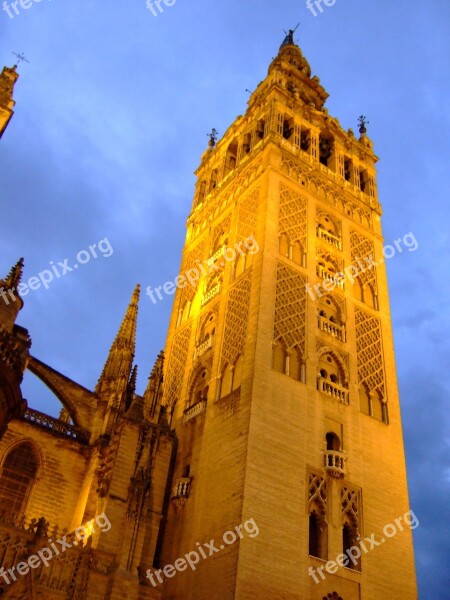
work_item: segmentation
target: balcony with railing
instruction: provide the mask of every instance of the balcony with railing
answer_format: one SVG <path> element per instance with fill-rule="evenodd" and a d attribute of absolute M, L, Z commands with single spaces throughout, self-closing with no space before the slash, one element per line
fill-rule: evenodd
<path fill-rule="evenodd" d="M 22 418 L 25 421 L 33 425 L 41 428 L 59 437 L 76 441 L 83 444 L 88 442 L 89 435 L 85 432 L 70 424 L 35 410 L 31 409 L 27 409 Z"/>
<path fill-rule="evenodd" d="M 211 335 L 201 343 L 197 345 L 194 351 L 194 360 L 200 357 L 208 351 L 213 345 L 214 336 Z"/>
<path fill-rule="evenodd" d="M 183 414 L 183 423 L 186 423 L 192 419 L 206 412 L 206 406 L 207 402 L 206 399 L 203 399 L 191 406 L 186 409 Z"/>
<path fill-rule="evenodd" d="M 202 307 L 206 304 L 220 292 L 221 288 L 221 284 L 219 281 L 215 286 L 210 289 L 204 296 L 201 303 Z"/>
<path fill-rule="evenodd" d="M 345 387 L 338 384 L 322 377 L 317 377 L 317 388 L 320 392 L 328 395 L 335 399 L 344 404 L 349 404 L 349 390 Z"/>
<path fill-rule="evenodd" d="M 216 262 L 224 255 L 226 249 L 226 245 L 222 245 L 210 258 L 206 260 L 206 262 L 208 266 L 209 267 Z"/>
<path fill-rule="evenodd" d="M 176 479 L 173 484 L 172 488 L 171 499 L 185 499 L 189 497 L 190 488 L 191 482 L 191 477 L 182 477 Z"/>
<path fill-rule="evenodd" d="M 328 231 L 322 227 L 318 225 L 317 232 L 317 236 L 329 244 L 335 247 L 339 250 L 342 250 L 342 241 L 340 237 L 333 234 Z"/>
<path fill-rule="evenodd" d="M 320 264 L 316 265 L 316 272 L 319 277 L 325 281 L 329 282 L 333 285 L 333 289 L 336 286 L 343 290 L 344 288 L 344 276 L 341 274 L 340 276 L 335 272 Z"/>
<path fill-rule="evenodd" d="M 334 450 L 326 450 L 324 453 L 324 467 L 329 475 L 335 478 L 341 478 L 345 477 L 346 471 L 346 458 L 343 452 Z"/>
<path fill-rule="evenodd" d="M 346 341 L 345 328 L 343 325 L 340 325 L 322 315 L 318 315 L 318 327 L 320 330 L 341 341 L 344 342 Z"/>

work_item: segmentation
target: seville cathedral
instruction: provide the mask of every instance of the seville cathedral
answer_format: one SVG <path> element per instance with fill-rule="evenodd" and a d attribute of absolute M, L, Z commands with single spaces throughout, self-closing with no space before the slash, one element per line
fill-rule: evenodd
<path fill-rule="evenodd" d="M 234 121 L 220 140 L 214 129 L 200 164 L 164 353 L 158 356 L 143 394 L 136 393 L 135 341 L 140 288 L 135 289 L 96 386 L 91 391 L 33 356 L 29 331 L 17 323 L 21 309 L 20 284 L 24 263 L 22 258 L 0 282 L 0 598 L 18 600 L 406 600 L 417 598 L 412 536 L 397 381 L 375 169 L 376 158 L 363 115 L 359 120 L 359 136 L 343 129 L 324 107 L 328 95 L 289 32 L 269 67 L 267 76 L 250 96 L 245 114 Z M 62 403 L 59 419 L 36 411 L 22 397 L 21 384 L 25 368 L 45 383 Z M 11 126 L 16 68 L 4 68 L 0 76 L 0 136 Z"/>

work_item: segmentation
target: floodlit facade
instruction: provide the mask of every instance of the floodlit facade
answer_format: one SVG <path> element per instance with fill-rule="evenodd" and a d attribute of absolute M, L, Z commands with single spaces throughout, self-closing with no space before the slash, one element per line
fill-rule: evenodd
<path fill-rule="evenodd" d="M 22 302 L 12 299 L 24 265 L 20 261 L 2 283 L 10 303 L 0 301 L 0 430 L 4 431 L 0 444 L 0 558 L 5 569 L 0 581 L 5 598 L 179 600 L 384 600 L 417 598 L 412 537 L 415 518 L 409 507 L 401 423 L 375 168 L 377 159 L 361 116 L 358 137 L 342 128 L 324 107 L 327 95 L 289 31 L 265 79 L 251 95 L 245 115 L 238 117 L 218 142 L 215 130 L 200 163 L 165 350 L 158 358 L 143 396 L 136 394 L 134 352 L 139 287 L 135 291 L 95 390 L 88 390 L 31 356 L 28 332 L 14 324 Z M 20 394 L 20 380 L 27 367 L 54 391 L 64 408 L 58 420 L 27 407 Z M 28 560 L 64 533 L 73 547 L 49 560 L 49 566 L 30 567 Z"/>

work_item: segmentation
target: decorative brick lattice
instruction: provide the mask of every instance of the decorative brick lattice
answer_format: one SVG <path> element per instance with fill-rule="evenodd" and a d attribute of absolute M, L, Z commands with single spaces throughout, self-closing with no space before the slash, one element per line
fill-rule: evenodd
<path fill-rule="evenodd" d="M 199 265 L 198 260 L 202 265 L 202 261 L 205 259 L 204 250 L 204 240 L 196 246 L 185 254 L 182 264 L 181 274 L 184 274 L 190 269 L 196 268 L 195 269 L 199 270 Z M 197 287 L 195 286 L 188 285 L 182 289 L 181 302 L 182 307 L 187 300 L 191 301 L 195 295 Z"/>
<path fill-rule="evenodd" d="M 236 242 L 238 243 L 245 240 L 251 236 L 255 236 L 257 222 L 260 191 L 258 187 L 245 197 L 240 204 L 239 209 L 237 232 L 237 237 Z"/>
<path fill-rule="evenodd" d="M 230 291 L 228 297 L 222 353 L 221 364 L 222 373 L 226 364 L 234 364 L 239 356 L 243 354 L 247 329 L 248 313 L 250 301 L 250 294 L 251 280 L 249 275 L 239 280 L 237 284 Z"/>
<path fill-rule="evenodd" d="M 375 294 L 377 290 L 376 273 L 375 267 L 370 267 L 369 263 L 364 260 L 365 258 L 370 256 L 374 258 L 374 245 L 372 241 L 355 231 L 351 231 L 350 236 L 351 252 L 352 264 L 357 267 L 358 265 L 358 259 L 366 268 L 363 272 L 360 268 L 360 272 L 358 275 L 362 285 L 370 284 L 372 287 Z"/>
<path fill-rule="evenodd" d="M 355 308 L 356 338 L 357 346 L 358 380 L 360 384 L 365 383 L 368 387 L 370 391 L 378 390 L 383 398 L 385 395 L 385 382 L 380 322 L 377 318 L 356 307 Z"/>
<path fill-rule="evenodd" d="M 307 216 L 307 203 L 305 198 L 288 187 L 281 184 L 280 189 L 279 235 L 285 234 L 291 243 L 298 241 L 301 245 L 304 252 L 306 252 Z"/>
<path fill-rule="evenodd" d="M 218 246 L 220 238 L 221 238 L 223 233 L 228 234 L 231 224 L 231 213 L 229 213 L 228 216 L 215 226 L 213 231 L 212 238 L 212 242 L 211 253 L 218 250 Z M 229 246 L 229 239 L 228 244 Z"/>
<path fill-rule="evenodd" d="M 274 341 L 282 339 L 286 345 L 287 349 L 297 346 L 304 356 L 305 342 L 306 298 L 306 278 L 283 264 L 278 263 L 277 268 L 277 280 L 275 310 L 274 337 Z"/>
<path fill-rule="evenodd" d="M 327 512 L 327 488 L 326 479 L 320 475 L 316 473 L 309 473 L 308 490 L 308 495 L 309 511 L 314 507 L 314 505 L 318 506 L 321 512 L 322 516 L 326 516 Z"/>
<path fill-rule="evenodd" d="M 177 401 L 180 395 L 188 351 L 191 332 L 191 326 L 188 326 L 183 329 L 173 338 L 171 348 L 166 377 L 165 378 L 165 390 L 164 394 L 165 398 L 164 403 L 167 406 L 173 406 Z"/>

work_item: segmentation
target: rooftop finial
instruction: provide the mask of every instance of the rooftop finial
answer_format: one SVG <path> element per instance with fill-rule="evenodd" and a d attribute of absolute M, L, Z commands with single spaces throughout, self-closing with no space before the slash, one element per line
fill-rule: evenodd
<path fill-rule="evenodd" d="M 215 146 L 217 140 L 218 134 L 218 132 L 214 127 L 211 132 L 208 134 L 206 135 L 210 138 L 208 144 L 211 148 Z"/>
<path fill-rule="evenodd" d="M 366 117 L 367 116 L 362 115 L 358 117 L 359 131 L 361 134 L 365 134 L 367 130 L 366 127 L 367 124 L 369 124 L 369 122 Z"/>
<path fill-rule="evenodd" d="M 285 31 L 286 36 L 281 46 L 279 47 L 281 48 L 288 45 L 295 45 L 294 36 L 294 35 L 300 24 L 300 21 L 295 28 L 296 29 L 291 29 L 290 28 L 288 32 Z"/>
<path fill-rule="evenodd" d="M 25 56 L 23 52 L 18 53 L 14 52 L 12 53 L 17 57 L 17 61 L 18 63 L 22 62 L 26 62 L 28 63 L 30 62 Z"/>

